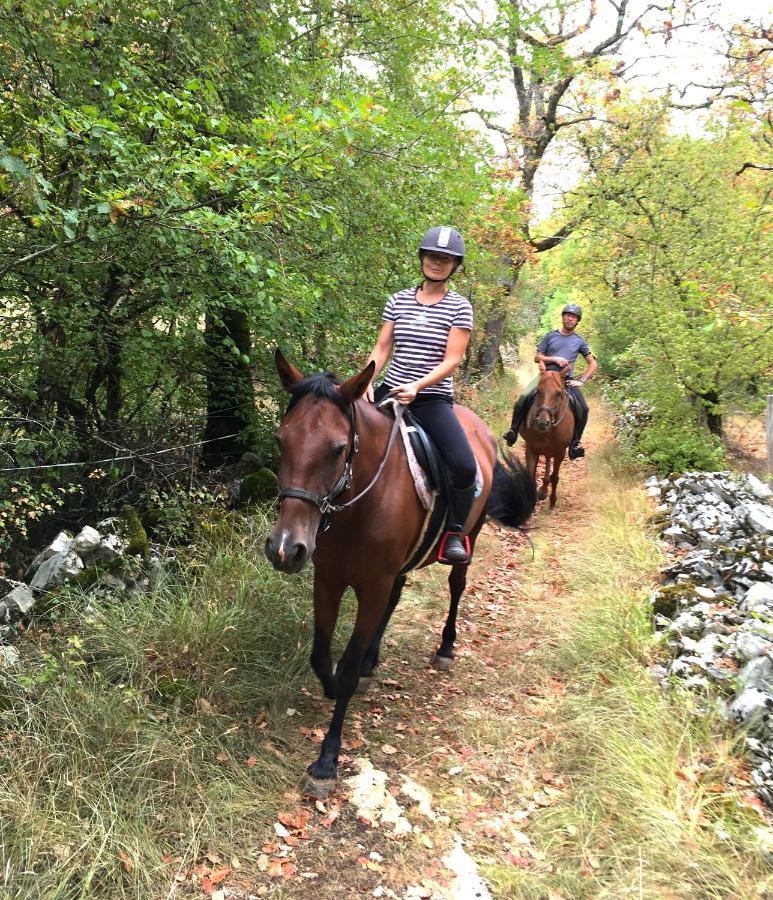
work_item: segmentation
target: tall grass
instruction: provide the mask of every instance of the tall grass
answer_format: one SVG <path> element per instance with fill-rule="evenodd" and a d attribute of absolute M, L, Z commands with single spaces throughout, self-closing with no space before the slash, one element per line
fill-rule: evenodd
<path fill-rule="evenodd" d="M 569 786 L 559 801 L 538 814 L 531 835 L 546 859 L 532 871 L 494 865 L 487 871 L 498 896 L 530 898 L 556 897 L 743 898 L 764 895 L 771 883 L 760 845 L 760 817 L 743 804 L 748 793 L 725 725 L 682 693 L 665 694 L 647 673 L 646 664 L 655 651 L 646 598 L 662 560 L 648 523 L 649 509 L 639 487 L 618 477 L 612 482 L 603 453 L 594 458 L 584 505 L 594 513 L 570 533 L 544 529 L 537 543 L 540 557 L 563 560 L 565 603 L 575 610 L 568 632 L 541 662 L 569 688 L 551 716 L 555 737 L 548 762 Z"/>
<path fill-rule="evenodd" d="M 73 589 L 61 593 L 44 621 L 32 622 L 29 639 L 20 646 L 25 662 L 20 672 L 2 672 L 0 687 L 0 842 L 2 846 L 1 896 L 11 898 L 165 897 L 177 874 L 210 852 L 248 864 L 255 854 L 254 833 L 269 824 L 284 791 L 293 784 L 311 751 L 299 743 L 286 709 L 297 705 L 306 677 L 311 628 L 311 607 L 309 579 L 278 577 L 267 564 L 260 549 L 269 524 L 258 516 L 214 525 L 202 537 L 197 554 L 150 595 L 134 601 L 106 603 L 85 614 L 86 598 Z"/>

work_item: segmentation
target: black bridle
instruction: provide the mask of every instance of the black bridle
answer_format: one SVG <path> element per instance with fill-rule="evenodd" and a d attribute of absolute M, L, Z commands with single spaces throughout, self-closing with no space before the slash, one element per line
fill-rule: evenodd
<path fill-rule="evenodd" d="M 348 415 L 350 424 L 351 438 L 343 472 L 335 484 L 327 494 L 323 495 L 313 493 L 302 488 L 290 487 L 280 490 L 278 497 L 280 503 L 287 498 L 301 499 L 317 507 L 323 515 L 342 511 L 350 507 L 370 491 L 378 479 L 385 465 L 397 434 L 404 410 L 402 406 L 396 407 L 394 420 L 384 455 L 371 481 L 359 494 L 345 503 L 334 505 L 333 501 L 350 487 L 353 479 L 353 460 L 359 449 L 360 441 L 356 426 L 356 409 L 354 403 L 349 406 Z"/>
<path fill-rule="evenodd" d="M 548 406 L 544 405 L 537 407 L 536 412 L 532 416 L 532 423 L 535 423 L 542 412 L 547 412 L 550 418 L 550 427 L 554 428 L 558 426 L 566 415 L 569 409 L 569 398 L 565 389 L 564 392 L 564 399 L 566 403 L 563 413 L 556 420 L 561 402 L 560 400 L 555 406 Z"/>

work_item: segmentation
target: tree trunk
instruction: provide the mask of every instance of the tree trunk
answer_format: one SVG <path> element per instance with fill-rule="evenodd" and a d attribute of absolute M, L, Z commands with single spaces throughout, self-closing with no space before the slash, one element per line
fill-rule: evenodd
<path fill-rule="evenodd" d="M 207 464 L 211 467 L 234 461 L 249 447 L 249 432 L 255 422 L 255 401 L 249 365 L 245 360 L 251 349 L 251 339 L 246 315 L 242 311 L 225 310 L 217 314 L 207 313 L 205 332 L 205 347 L 207 394 L 207 420 L 204 437 L 203 456 Z"/>
<path fill-rule="evenodd" d="M 722 416 L 719 404 L 719 395 L 715 388 L 697 395 L 700 400 L 705 419 L 706 425 L 710 433 L 718 437 L 722 437 Z"/>
<path fill-rule="evenodd" d="M 484 336 L 478 348 L 474 370 L 475 374 L 480 377 L 490 376 L 501 365 L 500 352 L 501 342 L 505 324 L 512 302 L 519 276 L 522 261 L 503 260 L 507 266 L 507 277 L 498 282 L 501 288 L 501 293 L 493 302 L 484 326 Z"/>

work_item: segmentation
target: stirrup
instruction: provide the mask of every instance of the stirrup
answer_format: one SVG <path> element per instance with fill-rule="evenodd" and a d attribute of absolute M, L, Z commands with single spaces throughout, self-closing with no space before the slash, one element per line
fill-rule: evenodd
<path fill-rule="evenodd" d="M 516 431 L 511 428 L 502 435 L 503 439 L 507 444 L 508 446 L 512 446 L 516 443 L 518 435 Z"/>
<path fill-rule="evenodd" d="M 576 445 L 570 445 L 568 452 L 569 459 L 572 460 L 585 457 L 585 450 L 582 446 Z"/>
<path fill-rule="evenodd" d="M 471 549 L 470 540 L 467 535 L 462 536 L 457 532 L 447 531 L 442 538 L 438 553 L 437 561 L 442 564 L 450 565 L 465 564 L 469 564 L 471 560 Z M 450 559 L 445 557 L 445 550 L 447 542 L 451 537 L 457 537 L 466 554 L 465 559 Z"/>

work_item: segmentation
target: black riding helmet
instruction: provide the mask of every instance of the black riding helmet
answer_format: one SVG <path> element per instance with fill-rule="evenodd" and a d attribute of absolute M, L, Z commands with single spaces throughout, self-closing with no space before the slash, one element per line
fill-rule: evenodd
<path fill-rule="evenodd" d="M 566 313 L 572 314 L 577 316 L 579 322 L 582 317 L 582 308 L 577 304 L 571 303 L 565 305 L 562 310 L 562 315 Z"/>
<path fill-rule="evenodd" d="M 420 260 L 424 259 L 423 254 L 428 251 L 443 253 L 456 258 L 458 261 L 454 270 L 463 264 L 465 256 L 465 245 L 461 234 L 455 229 L 449 226 L 436 226 L 426 232 L 419 245 L 418 252 Z"/>

